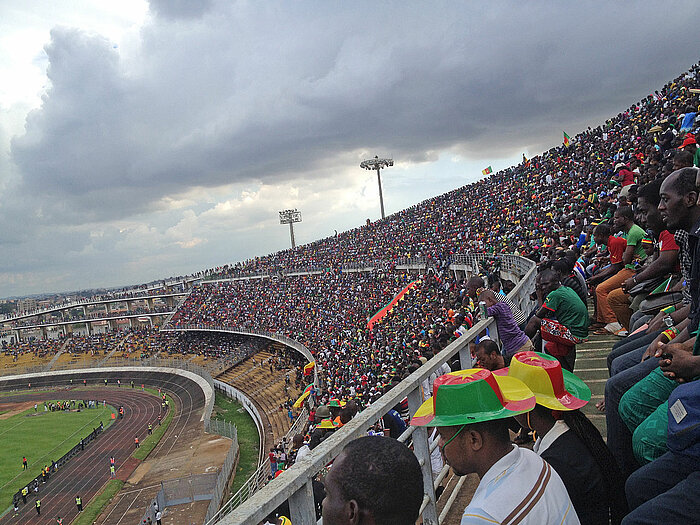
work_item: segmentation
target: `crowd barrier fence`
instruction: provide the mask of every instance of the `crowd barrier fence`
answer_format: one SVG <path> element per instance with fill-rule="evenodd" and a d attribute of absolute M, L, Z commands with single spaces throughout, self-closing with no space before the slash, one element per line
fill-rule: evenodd
<path fill-rule="evenodd" d="M 262 455 L 262 460 L 256 470 L 245 482 L 239 489 L 216 513 L 209 517 L 204 523 L 215 523 L 223 516 L 229 513 L 234 509 L 246 501 L 269 482 L 269 478 L 271 474 L 270 466 L 268 462 L 263 460 L 266 458 Z M 287 441 L 291 442 L 292 437 L 296 434 L 301 433 L 308 418 L 308 411 L 305 407 L 298 416 L 286 434 Z"/>
<path fill-rule="evenodd" d="M 210 501 L 205 518 L 205 522 L 209 520 L 215 515 L 221 504 L 227 491 L 232 474 L 238 464 L 239 454 L 239 446 L 236 426 L 228 422 L 212 419 L 204 426 L 207 432 L 230 438 L 232 442 L 221 468 L 216 472 L 191 475 L 161 482 L 161 488 L 143 515 L 142 522 L 147 522 L 149 518 L 154 524 L 157 510 L 163 511 L 166 507 L 191 503 L 198 501 Z"/>
<path fill-rule="evenodd" d="M 262 463 L 263 457 L 264 445 L 262 437 L 265 431 L 262 418 L 255 404 L 241 391 L 231 385 L 218 380 L 214 380 L 214 384 L 216 389 L 228 397 L 234 399 L 240 403 L 253 420 L 256 426 L 259 436 L 261 436 L 259 447 L 257 464 Z"/>

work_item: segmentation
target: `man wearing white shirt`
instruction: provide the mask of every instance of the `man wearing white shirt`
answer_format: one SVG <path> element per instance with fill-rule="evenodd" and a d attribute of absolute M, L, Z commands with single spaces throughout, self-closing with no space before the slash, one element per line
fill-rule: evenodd
<path fill-rule="evenodd" d="M 580 524 L 562 481 L 552 467 L 533 452 L 509 443 L 509 438 L 505 437 L 511 450 L 494 463 L 480 478 L 480 483 L 469 505 L 465 510 L 461 521 L 461 525 L 491 523 L 508 524 L 512 523 L 531 524 L 552 524 L 557 523 Z M 500 425 L 507 437 L 507 426 Z M 489 435 L 487 430 L 483 435 Z"/>
<path fill-rule="evenodd" d="M 444 363 L 437 369 L 421 383 L 421 387 L 423 394 L 423 400 L 427 399 L 431 396 L 432 386 L 435 380 L 442 375 L 449 373 L 451 369 L 447 363 Z M 420 359 L 422 365 L 426 362 L 428 358 L 422 356 Z M 431 359 L 433 357 L 432 353 L 427 352 Z"/>
<path fill-rule="evenodd" d="M 293 436 L 292 444 L 293 442 L 293 450 L 296 450 L 296 456 L 294 461 L 296 462 L 300 461 L 311 452 L 311 451 L 307 443 L 304 442 L 304 438 L 301 434 L 297 434 Z"/>
<path fill-rule="evenodd" d="M 420 426 L 436 426 L 440 437 L 438 443 L 443 457 L 457 475 L 476 473 L 481 480 L 472 500 L 465 510 L 461 521 L 462 525 L 483 524 L 562 525 L 581 525 L 560 476 L 549 465 L 532 451 L 511 444 L 508 426 L 510 417 L 530 412 L 535 406 L 535 396 L 523 382 L 516 378 L 497 376 L 484 369 L 468 369 L 447 374 L 436 379 L 433 385 L 433 397 L 424 402 L 414 415 L 410 424 Z"/>

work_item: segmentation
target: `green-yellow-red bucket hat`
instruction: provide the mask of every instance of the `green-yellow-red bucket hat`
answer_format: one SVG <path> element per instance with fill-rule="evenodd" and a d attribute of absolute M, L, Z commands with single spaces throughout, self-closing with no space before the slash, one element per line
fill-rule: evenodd
<path fill-rule="evenodd" d="M 494 372 L 498 375 L 507 373 L 507 377 L 520 379 L 535 394 L 537 403 L 553 410 L 569 411 L 581 408 L 591 400 L 591 390 L 582 380 L 572 373 L 562 368 L 558 360 L 546 354 L 532 351 L 515 353 L 509 367 Z"/>
<path fill-rule="evenodd" d="M 437 378 L 433 384 L 433 396 L 422 404 L 412 418 L 410 424 L 416 426 L 455 426 L 511 417 L 532 410 L 535 405 L 535 396 L 523 382 L 516 378 L 505 376 L 497 376 L 484 369 L 467 369 L 446 374 Z"/>
<path fill-rule="evenodd" d="M 329 418 L 330 419 L 324 419 L 315 427 L 318 429 L 323 429 L 334 430 L 340 427 L 339 426 L 335 421 L 334 421 Z"/>

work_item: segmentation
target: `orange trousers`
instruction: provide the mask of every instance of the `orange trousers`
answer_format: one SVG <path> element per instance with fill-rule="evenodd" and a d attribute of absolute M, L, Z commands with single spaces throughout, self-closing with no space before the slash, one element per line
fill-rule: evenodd
<path fill-rule="evenodd" d="M 633 312 L 630 306 L 631 304 L 631 297 L 622 290 L 622 288 L 618 288 L 611 291 L 608 295 L 608 304 L 613 311 L 618 321 L 624 329 L 629 331 L 630 327 L 630 320 Z"/>
<path fill-rule="evenodd" d="M 599 284 L 597 286 L 595 291 L 597 300 L 597 321 L 606 324 L 616 322 L 617 318 L 614 312 L 608 302 L 608 297 L 611 292 L 616 289 L 621 288 L 622 283 L 635 274 L 634 270 L 624 268 L 616 274 Z"/>

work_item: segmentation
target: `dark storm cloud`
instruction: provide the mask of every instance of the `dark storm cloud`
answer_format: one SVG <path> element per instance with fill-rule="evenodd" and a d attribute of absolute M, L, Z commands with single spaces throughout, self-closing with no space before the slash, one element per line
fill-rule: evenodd
<path fill-rule="evenodd" d="M 139 51 L 124 56 L 102 37 L 68 29 L 54 29 L 47 49 L 50 85 L 41 107 L 27 116 L 26 133 L 12 142 L 12 157 L 22 177 L 19 197 L 35 203 L 44 219 L 71 224 L 127 217 L 152 210 L 160 198 L 196 187 L 257 180 L 272 182 L 302 175 L 350 151 L 368 149 L 390 153 L 397 159 L 425 159 L 431 152 L 450 149 L 485 158 L 502 155 L 513 143 L 538 152 L 560 138 L 561 129 L 601 120 L 628 106 L 699 59 L 694 50 L 680 44 L 678 36 L 694 29 L 700 5 L 678 2 L 670 13 L 664 3 L 568 4 L 517 2 L 485 6 L 445 3 L 423 8 L 392 4 L 284 4 L 209 2 L 192 12 L 187 8 L 197 2 L 150 1 L 153 19 L 142 31 Z"/>
<path fill-rule="evenodd" d="M 212 2 L 209 0 L 149 0 L 150 10 L 158 16 L 168 19 L 181 19 L 196 18 L 202 16 L 211 6 Z"/>

